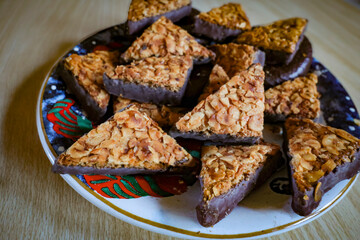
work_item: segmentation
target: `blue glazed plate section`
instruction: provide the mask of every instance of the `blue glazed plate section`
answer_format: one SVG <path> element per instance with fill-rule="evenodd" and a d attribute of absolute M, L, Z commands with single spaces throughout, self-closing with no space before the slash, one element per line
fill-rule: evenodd
<path fill-rule="evenodd" d="M 319 76 L 318 81 L 318 90 L 321 95 L 320 101 L 324 119 L 328 125 L 337 128 L 342 129 L 359 138 L 360 138 L 360 127 L 355 123 L 354 119 L 359 119 L 359 115 L 353 102 L 348 94 L 341 84 L 331 72 L 326 69 L 323 65 L 314 58 L 311 68 L 311 71 L 315 72 Z"/>

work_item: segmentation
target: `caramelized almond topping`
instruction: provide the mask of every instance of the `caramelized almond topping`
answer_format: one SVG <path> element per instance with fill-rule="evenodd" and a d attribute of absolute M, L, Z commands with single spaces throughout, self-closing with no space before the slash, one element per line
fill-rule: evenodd
<path fill-rule="evenodd" d="M 255 173 L 258 168 L 263 165 L 268 156 L 275 155 L 280 149 L 279 145 L 272 144 L 258 144 L 260 145 L 246 146 L 204 146 L 202 149 L 202 155 L 201 159 L 202 163 L 202 169 L 200 175 L 203 182 L 204 201 L 207 201 L 211 199 L 227 192 L 241 182 L 241 181 L 248 180 L 251 175 Z"/>
<path fill-rule="evenodd" d="M 288 53 L 292 53 L 295 51 L 297 43 L 300 39 L 300 37 L 304 31 L 307 25 L 308 20 L 303 18 L 289 18 L 291 19 L 280 20 L 273 23 L 269 25 L 256 27 L 248 31 L 241 33 L 236 40 L 238 43 L 242 43 L 260 47 L 266 50 L 270 50 L 283 51 Z"/>
<path fill-rule="evenodd" d="M 198 15 L 199 18 L 205 21 L 207 21 L 211 23 L 223 26 L 227 28 L 236 29 L 247 30 L 251 29 L 251 26 L 248 17 L 247 17 L 245 12 L 240 4 L 233 3 L 229 3 L 220 7 L 211 9 L 209 12 L 203 12 Z"/>
<path fill-rule="evenodd" d="M 194 109 L 179 120 L 176 124 L 177 129 L 183 132 L 200 132 L 204 134 L 228 134 L 240 137 L 262 137 L 264 102 L 264 89 L 263 85 L 264 77 L 264 73 L 260 64 L 255 64 L 249 68 L 249 70 L 240 72 L 224 85 L 216 92 L 200 102 Z"/>
<path fill-rule="evenodd" d="M 315 189 L 314 194 L 314 199 L 316 202 L 320 201 L 322 197 L 322 193 L 320 189 L 320 188 L 322 184 L 321 182 L 318 182 Z"/>
<path fill-rule="evenodd" d="M 214 53 L 198 43 L 188 32 L 180 27 L 175 25 L 168 19 L 164 17 L 162 17 L 144 31 L 142 35 L 134 41 L 130 47 L 122 54 L 122 58 L 127 62 L 134 60 L 138 60 L 154 56 L 157 57 L 163 57 L 168 54 L 181 56 L 186 55 L 191 55 L 194 59 L 199 60 L 215 57 Z"/>
<path fill-rule="evenodd" d="M 160 87 L 165 88 L 172 91 L 178 91 L 182 88 L 186 81 L 189 75 L 189 71 L 192 67 L 192 58 L 189 56 L 179 56 L 167 55 L 164 57 L 152 57 L 146 58 L 142 60 L 137 61 L 133 61 L 130 65 L 123 65 L 117 66 L 115 70 L 107 72 L 108 76 L 113 79 L 122 79 L 122 80 L 139 84 L 147 85 L 151 87 Z"/>
<path fill-rule="evenodd" d="M 101 168 L 122 168 L 120 167 L 160 170 L 172 166 L 192 166 L 195 164 L 194 160 L 174 139 L 169 136 L 152 120 L 145 114 L 140 112 L 135 105 L 130 107 L 121 112 L 117 112 L 114 117 L 100 125 L 79 139 L 58 158 L 58 164 L 66 166 L 79 166 Z"/>
<path fill-rule="evenodd" d="M 191 2 L 191 0 L 132 0 L 129 8 L 128 15 L 128 20 L 133 21 L 138 21 L 144 18 L 146 18 L 156 16 L 171 11 L 176 10 L 185 6 L 189 5 Z"/>
<path fill-rule="evenodd" d="M 287 81 L 273 88 L 271 88 L 265 91 L 265 112 L 272 115 L 277 114 L 284 115 L 287 117 L 304 118 L 308 118 L 313 119 L 319 117 L 320 111 L 320 107 L 319 94 L 316 85 L 318 81 L 316 74 L 311 73 L 304 77 L 299 77 L 292 81 Z"/>
<path fill-rule="evenodd" d="M 345 131 L 315 123 L 309 119 L 300 119 L 290 118 L 285 121 L 285 126 L 287 133 L 289 153 L 292 157 L 290 164 L 294 170 L 293 176 L 298 186 L 301 191 L 315 187 L 319 179 L 331 172 L 338 166 L 347 162 L 351 162 L 355 153 L 360 148 L 360 140 Z"/>

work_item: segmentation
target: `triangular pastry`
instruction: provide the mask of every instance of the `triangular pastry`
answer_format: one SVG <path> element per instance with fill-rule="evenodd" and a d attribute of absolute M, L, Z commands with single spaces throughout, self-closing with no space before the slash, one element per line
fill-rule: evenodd
<path fill-rule="evenodd" d="M 172 138 L 168 135 L 151 119 L 145 114 L 139 111 L 136 106 L 132 105 L 116 113 L 112 118 L 98 126 L 77 140 L 74 144 L 58 157 L 52 169 L 56 173 L 83 174 L 107 174 L 118 175 L 141 174 L 150 174 L 162 172 L 175 173 L 186 173 L 192 171 L 196 165 L 195 159 Z"/>
<path fill-rule="evenodd" d="M 245 71 L 243 71 L 236 75 L 216 92 L 197 104 L 195 108 L 184 116 L 175 124 L 176 128 L 169 133 L 174 137 L 192 138 L 205 141 L 211 141 L 215 143 L 248 143 L 252 144 L 258 141 L 262 136 L 263 125 L 264 97 L 264 89 L 263 85 L 264 77 L 264 73 L 260 64 L 255 64 Z"/>
<path fill-rule="evenodd" d="M 289 64 L 295 55 L 303 38 L 306 27 L 309 20 L 302 18 L 288 18 L 290 19 L 279 20 L 268 25 L 255 27 L 248 31 L 242 33 L 237 37 L 236 42 L 238 43 L 247 44 L 258 47 L 266 52 L 266 64 Z"/>
<path fill-rule="evenodd" d="M 261 184 L 276 171 L 282 162 L 282 156 L 279 145 L 274 144 L 262 143 L 257 145 L 247 146 L 203 146 L 201 158 L 202 166 L 200 174 L 200 180 L 202 191 L 201 201 L 197 208 L 197 217 L 201 225 L 208 227 L 213 225 L 228 215 L 245 196 L 257 185 Z"/>
<path fill-rule="evenodd" d="M 121 55 L 123 60 L 126 62 L 130 62 L 134 60 L 138 60 L 154 56 L 157 57 L 162 57 L 168 54 L 181 56 L 186 55 L 190 55 L 193 59 L 195 63 L 207 63 L 214 57 L 214 53 L 209 50 L 197 42 L 194 37 L 190 35 L 187 31 L 174 24 L 168 19 L 166 17 L 162 17 L 144 31 L 142 35 L 134 41 L 130 47 Z"/>
<path fill-rule="evenodd" d="M 190 14 L 191 10 L 191 0 L 136 0 L 132 0 L 129 7 L 127 23 L 128 29 L 128 34 L 133 34 L 152 24 L 153 23 L 162 16 L 164 16 L 174 22 L 178 21 L 182 18 Z"/>
<path fill-rule="evenodd" d="M 251 29 L 251 26 L 248 18 L 244 10 L 240 4 L 234 3 L 229 3 L 216 8 L 211 9 L 209 12 L 201 12 L 195 19 L 194 28 L 194 32 L 197 34 L 203 35 L 217 41 L 221 41 L 228 37 L 237 35 L 243 31 Z"/>
<path fill-rule="evenodd" d="M 319 117 L 320 113 L 320 103 L 319 99 L 320 95 L 317 90 L 317 86 L 316 85 L 318 81 L 317 75 L 310 73 L 307 76 L 299 77 L 291 81 L 287 81 L 275 87 L 269 89 L 265 91 L 265 121 L 273 122 L 282 121 L 289 117 L 315 119 Z"/>
<path fill-rule="evenodd" d="M 157 104 L 167 104 L 176 105 L 180 104 L 186 88 L 193 66 L 193 62 L 191 56 L 187 55 L 185 56 L 167 55 L 163 57 L 150 57 L 140 60 L 134 61 L 128 65 L 122 65 L 118 66 L 112 71 L 107 72 L 104 76 L 104 84 L 107 91 L 111 94 L 116 96 L 120 96 L 141 102 L 151 102 Z"/>
<path fill-rule="evenodd" d="M 309 119 L 302 119 L 288 118 L 285 123 L 285 150 L 289 161 L 290 175 L 293 192 L 292 207 L 294 211 L 300 215 L 308 215 L 318 206 L 322 198 L 322 195 L 335 186 L 338 182 L 352 177 L 358 173 L 360 169 L 360 140 L 345 131 L 316 123 Z"/>

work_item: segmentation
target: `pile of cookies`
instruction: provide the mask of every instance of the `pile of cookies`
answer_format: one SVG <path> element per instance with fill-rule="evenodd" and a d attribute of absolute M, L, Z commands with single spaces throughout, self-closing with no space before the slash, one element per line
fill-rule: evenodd
<path fill-rule="evenodd" d="M 197 174 L 201 184 L 200 202 L 196 209 L 199 223 L 204 226 L 212 226 L 228 215 L 250 191 L 267 180 L 283 163 L 280 146 L 263 141 L 264 123 L 284 123 L 284 153 L 288 159 L 287 163 L 292 184 L 293 199 L 292 206 L 295 212 L 301 215 L 308 215 L 318 206 L 322 195 L 340 181 L 354 176 L 360 170 L 360 141 L 345 131 L 315 123 L 320 114 L 320 96 L 317 90 L 317 76 L 309 71 L 312 58 L 311 42 L 304 35 L 308 21 L 302 18 L 283 19 L 267 25 L 252 27 L 241 4 L 230 3 L 200 14 L 192 9 L 190 0 L 133 0 L 130 6 L 127 23 L 128 33 L 140 35 L 125 52 L 113 51 L 97 51 L 81 56 L 73 53 L 61 62 L 61 76 L 70 91 L 74 94 L 89 118 L 99 125 L 76 141 L 73 145 L 58 157 L 52 169 L 58 173 L 81 174 L 110 174 L 117 175 L 140 174 Z M 191 109 L 183 105 L 185 90 L 191 87 L 190 73 L 204 64 L 211 66 L 208 82 L 198 95 Z M 175 138 L 195 139 L 203 143 L 200 162 L 177 143 Z M 104 122 L 105 113 L 113 110 L 114 115 Z M 187 23 L 186 30 L 175 23 L 180 20 Z M 198 42 L 200 38 L 206 39 L 206 47 Z"/>

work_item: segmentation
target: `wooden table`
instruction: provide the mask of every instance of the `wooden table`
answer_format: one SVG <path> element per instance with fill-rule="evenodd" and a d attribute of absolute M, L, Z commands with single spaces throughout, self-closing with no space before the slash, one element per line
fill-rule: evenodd
<path fill-rule="evenodd" d="M 84 0 L 80 1 L 64 0 L 48 1 L 2 0 L 0 4 L 0 87 L 1 130 L 0 173 L 0 238 L 7 239 L 174 239 L 166 236 L 144 230 L 117 219 L 99 209 L 84 199 L 67 185 L 60 176 L 50 172 L 50 164 L 41 147 L 35 124 L 35 113 L 36 101 L 42 81 L 52 65 L 67 50 L 86 36 L 106 27 L 123 22 L 126 18 L 129 1 L 116 0 L 108 1 Z M 316 57 L 340 80 L 360 110 L 360 10 L 347 2 L 340 0 L 317 1 L 254 0 L 252 1 L 241 1 L 253 25 L 270 22 L 282 18 L 297 16 L 305 17 L 311 20 L 306 34 L 312 42 Z M 315 239 L 357 239 L 360 233 L 360 185 L 358 181 L 345 198 L 331 210 L 318 219 L 297 229 L 271 238 L 272 239 L 306 238 Z M 193 6 L 206 11 L 227 1 L 199 1 L 195 0 Z"/>

